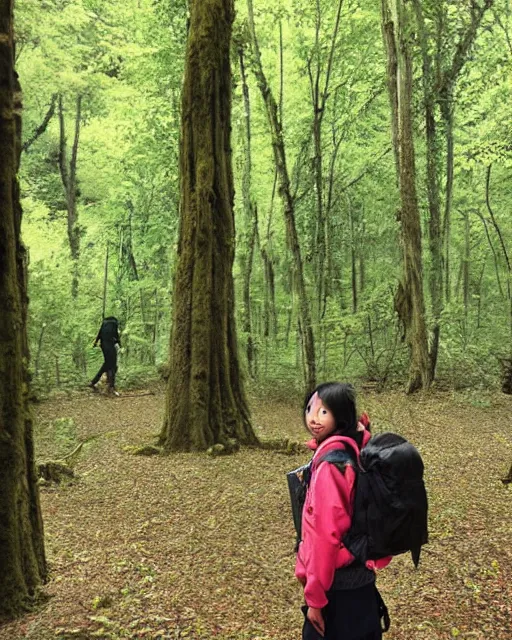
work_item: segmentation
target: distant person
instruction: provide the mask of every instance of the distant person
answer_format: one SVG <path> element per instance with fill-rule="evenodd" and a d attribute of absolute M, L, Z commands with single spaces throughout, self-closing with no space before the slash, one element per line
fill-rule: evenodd
<path fill-rule="evenodd" d="M 119 395 L 115 388 L 115 380 L 117 369 L 117 349 L 121 347 L 118 329 L 118 320 L 114 316 L 105 317 L 92 347 L 96 347 L 99 341 L 103 353 L 104 361 L 98 372 L 88 386 L 96 391 L 96 385 L 105 372 L 107 375 L 108 392 L 117 396 Z"/>
<path fill-rule="evenodd" d="M 356 476 L 353 466 L 349 463 L 340 468 L 323 459 L 327 452 L 344 449 L 356 465 L 360 449 L 370 440 L 369 419 L 365 413 L 358 421 L 355 398 L 355 391 L 352 385 L 334 382 L 321 384 L 306 397 L 304 405 L 304 422 L 313 439 L 307 444 L 314 452 L 309 483 L 302 512 L 301 537 L 297 553 L 295 575 L 304 587 L 305 613 L 302 640 L 381 640 L 380 599 L 375 582 L 375 569 L 388 565 L 390 558 L 362 563 L 356 560 L 341 541 L 351 526 Z"/>

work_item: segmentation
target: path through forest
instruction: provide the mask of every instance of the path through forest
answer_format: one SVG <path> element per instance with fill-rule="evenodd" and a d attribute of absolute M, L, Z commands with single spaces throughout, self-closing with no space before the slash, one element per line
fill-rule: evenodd
<path fill-rule="evenodd" d="M 154 395 L 108 398 L 94 394 L 54 399 L 38 406 L 38 459 L 55 458 L 76 442 L 88 439 L 76 463 L 77 478 L 72 484 L 41 489 L 51 581 L 45 589 L 50 599 L 40 611 L 0 628 L 0 640 L 67 638 L 212 638 L 240 640 L 295 640 L 301 636 L 301 589 L 292 576 L 294 536 L 284 473 L 304 462 L 308 456 L 246 449 L 230 457 L 212 458 L 202 454 L 142 457 L 129 454 L 124 447 L 154 442 L 160 427 L 164 395 L 160 389 Z M 408 557 L 397 558 L 379 577 L 379 587 L 391 611 L 392 625 L 388 640 L 459 638 L 506 640 L 512 636 L 512 490 L 500 482 L 512 459 L 512 397 L 446 393 L 412 398 L 396 392 L 362 397 L 359 407 L 369 410 L 376 431 L 394 429 L 412 440 L 424 455 L 429 494 L 431 543 L 425 548 L 418 572 Z M 252 399 L 253 418 L 259 436 L 305 439 L 299 416 L 299 402 Z M 73 418 L 58 423 L 56 439 L 54 419 Z"/>

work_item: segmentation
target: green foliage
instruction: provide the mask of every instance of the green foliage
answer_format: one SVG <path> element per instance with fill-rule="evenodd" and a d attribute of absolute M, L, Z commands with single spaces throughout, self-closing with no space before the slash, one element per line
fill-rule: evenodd
<path fill-rule="evenodd" d="M 24 141 L 30 141 L 45 118 L 54 95 L 62 94 L 69 156 L 73 137 L 76 97 L 82 96 L 82 118 L 77 160 L 77 207 L 81 241 L 79 298 L 70 299 L 72 266 L 66 230 L 66 201 L 59 170 L 59 124 L 56 112 L 22 156 L 23 238 L 29 249 L 29 335 L 35 386 L 45 389 L 83 384 L 101 364 L 101 353 L 91 346 L 101 320 L 106 249 L 109 255 L 105 313 L 119 316 L 124 352 L 120 357 L 119 382 L 128 386 L 139 384 L 167 359 L 172 300 L 172 282 L 178 236 L 180 96 L 187 27 L 187 0 L 108 0 L 19 0 L 16 6 L 17 66 L 24 92 Z M 391 141 L 385 63 L 378 6 L 352 0 L 342 5 L 322 123 L 322 199 L 327 219 L 327 297 L 321 314 L 314 317 L 318 377 L 364 378 L 382 383 L 404 380 L 407 356 L 396 321 L 393 302 L 401 267 L 396 179 Z M 512 255 L 511 116 L 512 23 L 508 3 L 501 0 L 487 13 L 453 91 L 455 156 L 450 242 L 450 297 L 442 315 L 438 378 L 452 385 L 496 385 L 499 374 L 497 357 L 510 354 L 511 334 L 506 251 Z M 320 96 L 324 91 L 338 2 L 295 0 L 254 2 L 256 28 L 266 75 L 279 104 L 309 301 L 316 300 L 315 248 L 318 198 L 316 193 L 311 82 L 318 70 Z M 258 230 L 251 275 L 251 330 L 242 334 L 238 321 L 241 359 L 245 363 L 249 338 L 254 346 L 256 386 L 300 390 L 303 384 L 303 355 L 298 330 L 298 303 L 280 196 L 274 185 L 274 159 L 264 106 L 254 78 L 247 38 L 245 1 L 237 0 L 236 44 L 244 44 L 251 105 L 252 199 L 258 210 Z M 242 312 L 242 287 L 249 237 L 241 190 L 245 157 L 245 115 L 238 58 L 233 50 L 233 94 L 232 133 L 237 249 L 242 260 L 235 261 L 236 311 Z M 440 73 L 447 73 L 470 22 L 470 12 L 454 0 L 421 3 L 430 40 L 428 53 L 437 57 Z M 425 275 L 430 267 L 421 54 L 418 41 L 413 50 L 418 194 L 423 218 Z M 262 257 L 264 249 L 273 265 L 275 296 L 273 301 Z M 493 166 L 487 200 L 486 178 L 489 165 Z M 446 175 L 440 174 L 442 210 Z M 440 145 L 439 166 L 446 164 Z"/>
<path fill-rule="evenodd" d="M 186 3 L 171 3 L 165 13 L 161 6 L 152 12 L 153 3 L 135 1 L 102 3 L 85 0 L 37 2 L 22 0 L 17 4 L 18 69 L 25 92 L 24 139 L 29 140 L 43 120 L 54 94 L 63 94 L 68 144 L 70 148 L 74 127 L 73 101 L 75 95 L 82 95 L 82 122 L 77 158 L 78 197 L 77 202 L 81 240 L 79 298 L 70 300 L 71 267 L 66 226 L 66 200 L 59 172 L 59 124 L 55 114 L 44 131 L 23 154 L 21 179 L 24 214 L 23 236 L 30 253 L 30 339 L 36 387 L 73 386 L 90 378 L 101 363 L 101 354 L 91 346 L 102 318 L 104 265 L 108 246 L 109 258 L 105 312 L 119 316 L 125 350 L 121 367 L 149 367 L 166 358 L 170 316 L 169 297 L 177 234 L 179 97 L 185 30 Z"/>

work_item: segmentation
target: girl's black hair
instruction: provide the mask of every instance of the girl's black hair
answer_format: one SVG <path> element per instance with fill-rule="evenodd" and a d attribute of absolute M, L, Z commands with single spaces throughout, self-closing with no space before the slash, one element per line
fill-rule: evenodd
<path fill-rule="evenodd" d="M 350 437 L 355 440 L 359 447 L 362 447 L 363 431 L 357 431 L 358 417 L 356 403 L 356 391 L 352 384 L 348 383 L 330 382 L 319 384 L 312 392 L 306 395 L 304 403 L 303 414 L 305 421 L 306 410 L 313 395 L 317 393 L 322 402 L 332 413 L 334 417 L 336 427 L 333 435 L 341 435 Z"/>

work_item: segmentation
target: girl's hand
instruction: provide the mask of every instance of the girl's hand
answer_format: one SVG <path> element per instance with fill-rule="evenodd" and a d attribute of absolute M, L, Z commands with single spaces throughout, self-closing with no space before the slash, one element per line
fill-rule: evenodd
<path fill-rule="evenodd" d="M 323 637 L 325 633 L 325 624 L 322 613 L 321 609 L 312 607 L 309 607 L 307 613 L 307 618 L 313 626 L 318 633 Z"/>

